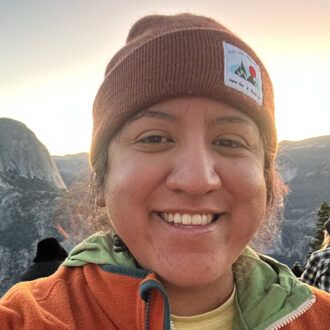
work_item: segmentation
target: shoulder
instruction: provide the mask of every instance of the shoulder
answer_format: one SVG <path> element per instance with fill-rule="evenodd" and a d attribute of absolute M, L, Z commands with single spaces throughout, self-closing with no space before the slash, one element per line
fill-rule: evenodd
<path fill-rule="evenodd" d="M 316 302 L 319 302 L 321 304 L 327 304 L 328 309 L 330 305 L 330 293 L 328 293 L 322 290 L 320 290 L 314 287 L 310 287 L 312 290 L 316 298 Z"/>
<path fill-rule="evenodd" d="M 329 248 L 322 250 L 318 250 L 314 252 L 311 254 L 311 258 L 330 258 L 330 248 Z"/>
<path fill-rule="evenodd" d="M 58 271 L 46 278 L 40 278 L 36 280 L 28 282 L 21 282 L 13 286 L 0 300 L 0 329 L 7 329 L 8 324 L 12 325 L 11 329 L 18 329 L 22 326 L 21 322 L 31 322 L 31 329 L 38 325 L 32 322 L 37 322 L 44 318 L 50 311 L 54 312 L 54 308 L 62 311 L 61 314 L 65 309 L 70 310 L 69 302 L 67 298 L 71 296 L 72 292 L 83 285 L 82 281 L 84 280 L 82 267 L 68 268 L 70 267 L 60 267 Z"/>
<path fill-rule="evenodd" d="M 324 250 L 319 250 L 312 253 L 308 260 L 308 264 L 311 265 L 316 266 L 319 262 L 330 261 L 330 250 L 329 248 Z"/>
<path fill-rule="evenodd" d="M 60 267 L 57 272 L 50 276 L 27 282 L 21 282 L 15 285 L 1 298 L 0 302 L 3 304 L 9 301 L 15 300 L 18 296 L 20 297 L 26 295 L 31 298 L 32 297 L 38 299 L 42 297 L 42 292 L 49 294 L 49 290 L 53 290 L 59 283 L 64 283 L 70 281 L 71 268 L 65 267 Z"/>
<path fill-rule="evenodd" d="M 318 318 L 323 317 L 324 320 L 324 318 L 329 322 L 325 324 L 330 324 L 330 316 L 329 312 L 330 308 L 330 294 L 324 291 L 311 286 L 308 287 L 312 290 L 312 291 L 315 297 L 315 302 L 312 306 L 310 310 L 310 314 L 314 314 Z"/>
<path fill-rule="evenodd" d="M 309 313 L 309 315 L 315 315 L 316 318 L 326 318 L 328 321 L 327 325 L 328 324 L 330 324 L 330 316 L 329 312 L 330 308 L 330 294 L 322 290 L 316 288 L 312 286 L 308 286 L 312 291 L 315 297 L 315 302 L 312 306 L 306 313 L 307 317 Z"/>
<path fill-rule="evenodd" d="M 290 323 L 283 327 L 283 330 L 304 329 L 328 329 L 327 325 L 330 325 L 330 316 L 329 312 L 330 308 L 330 294 L 315 288 L 307 285 L 312 291 L 314 295 L 313 299 L 314 303 L 300 316 L 292 321 Z"/>

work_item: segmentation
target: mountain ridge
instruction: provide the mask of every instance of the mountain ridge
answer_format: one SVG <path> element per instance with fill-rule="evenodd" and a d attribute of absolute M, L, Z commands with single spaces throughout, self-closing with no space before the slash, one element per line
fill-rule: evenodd
<path fill-rule="evenodd" d="M 28 179 L 37 179 L 45 181 L 49 184 L 49 188 L 60 189 L 66 190 L 66 187 L 61 177 L 58 172 L 55 164 L 46 147 L 36 138 L 35 134 L 22 123 L 8 118 L 0 118 L 0 173 L 8 173 L 10 178 L 16 175 Z"/>
<path fill-rule="evenodd" d="M 0 118 L 0 257 L 0 297 L 11 286 L 19 280 L 19 276 L 34 259 L 37 242 L 43 238 L 51 236 L 63 240 L 57 228 L 58 225 L 54 219 L 55 212 L 59 213 L 58 217 L 64 225 L 67 221 L 64 214 L 58 211 L 58 205 L 63 195 L 67 192 L 67 188 L 62 179 L 52 158 L 47 149 L 37 138 L 33 132 L 20 122 L 6 118 Z"/>
<path fill-rule="evenodd" d="M 295 260 L 305 264 L 309 249 L 309 245 L 316 229 L 315 224 L 317 220 L 317 213 L 323 201 L 330 203 L 330 135 L 326 135 L 293 142 L 282 141 L 279 146 L 279 153 L 277 159 L 278 169 L 290 191 L 285 200 L 284 219 L 280 233 L 276 237 L 272 246 L 267 253 L 287 264 L 291 266 Z"/>

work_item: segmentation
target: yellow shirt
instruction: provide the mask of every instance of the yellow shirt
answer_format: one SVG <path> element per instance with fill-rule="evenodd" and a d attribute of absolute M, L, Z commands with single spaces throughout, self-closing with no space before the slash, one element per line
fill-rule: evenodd
<path fill-rule="evenodd" d="M 172 324 L 173 324 L 176 330 L 232 330 L 234 320 L 235 312 L 235 297 L 236 289 L 235 287 L 229 299 L 223 304 L 219 307 L 209 312 L 202 314 L 187 317 L 171 315 Z"/>

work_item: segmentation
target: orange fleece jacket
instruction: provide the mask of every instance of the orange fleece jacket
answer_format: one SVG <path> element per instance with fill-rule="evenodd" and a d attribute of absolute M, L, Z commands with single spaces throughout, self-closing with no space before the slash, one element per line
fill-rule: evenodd
<path fill-rule="evenodd" d="M 1 300 L 0 309 L 0 329 L 34 329 L 60 330 L 69 329 L 145 329 L 145 319 L 146 303 L 141 298 L 139 291 L 140 283 L 156 279 L 152 273 L 143 280 L 133 277 L 107 273 L 97 264 L 88 264 L 83 267 L 62 267 L 52 276 L 29 282 L 22 282 L 13 287 Z M 163 319 L 158 317 L 163 314 L 164 305 L 162 296 L 157 290 L 153 290 L 153 298 L 154 302 L 151 309 L 149 318 L 151 325 L 150 329 L 163 329 Z"/>
<path fill-rule="evenodd" d="M 13 287 L 0 301 L 0 330 L 21 329 L 33 330 L 38 329 L 57 330 L 68 329 L 86 329 L 90 330 L 97 329 L 146 329 L 146 301 L 140 298 L 143 286 L 147 286 L 151 283 L 158 284 L 154 274 L 141 273 L 140 278 L 105 272 L 98 264 L 88 264 L 82 267 L 61 267 L 56 273 L 49 277 L 30 282 L 22 282 Z M 329 294 L 313 288 L 317 301 L 303 314 L 281 329 L 287 330 L 316 329 L 321 330 L 330 329 Z M 168 320 L 164 317 L 164 309 L 168 308 L 165 304 L 161 291 L 152 289 L 149 317 L 149 329 L 156 330 L 169 328 Z"/>

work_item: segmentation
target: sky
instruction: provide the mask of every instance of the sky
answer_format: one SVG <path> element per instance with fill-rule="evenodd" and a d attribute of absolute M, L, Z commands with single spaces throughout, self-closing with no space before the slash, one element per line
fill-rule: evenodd
<path fill-rule="evenodd" d="M 92 105 L 98 88 L 101 84 L 105 68 L 109 60 L 124 43 L 130 26 L 138 19 L 149 14 L 173 14 L 188 12 L 212 17 L 229 28 L 253 48 L 264 63 L 273 81 L 275 98 L 276 120 L 279 141 L 286 140 L 295 141 L 330 134 L 330 0 L 179 0 L 168 1 L 148 0 L 0 0 L 0 116 L 14 119 L 23 122 L 47 148 L 52 155 L 63 155 L 89 151 L 92 128 Z"/>

